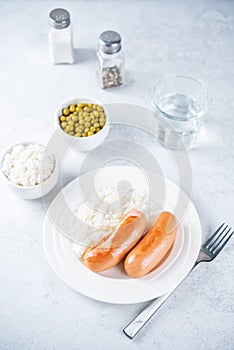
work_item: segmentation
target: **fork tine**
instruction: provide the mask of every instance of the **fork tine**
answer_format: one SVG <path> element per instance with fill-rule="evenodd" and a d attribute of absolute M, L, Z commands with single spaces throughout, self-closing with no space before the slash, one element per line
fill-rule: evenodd
<path fill-rule="evenodd" d="M 228 229 L 228 225 L 225 229 L 225 230 L 221 230 L 223 231 L 218 235 L 217 235 L 218 237 L 213 241 L 209 247 L 209 250 L 215 250 L 219 245 L 225 238 L 231 230 L 232 229 L 231 227 L 225 232 L 226 229 L 227 227 Z M 224 232 L 225 234 L 223 235 Z"/>
<path fill-rule="evenodd" d="M 216 257 L 221 251 L 230 239 L 232 236 L 234 232 L 233 230 L 226 239 L 220 246 L 220 244 L 226 236 L 226 234 L 221 241 L 218 246 L 215 250 L 214 253 Z"/>
<path fill-rule="evenodd" d="M 224 222 L 209 238 L 203 245 L 205 249 L 206 248 L 208 247 L 208 246 L 216 235 L 225 224 Z M 224 230 L 222 232 L 226 229 L 224 227 Z"/>

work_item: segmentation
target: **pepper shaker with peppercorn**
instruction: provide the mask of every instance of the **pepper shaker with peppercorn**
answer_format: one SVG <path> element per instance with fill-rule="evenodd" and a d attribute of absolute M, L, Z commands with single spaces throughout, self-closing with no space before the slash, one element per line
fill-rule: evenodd
<path fill-rule="evenodd" d="M 102 33 L 99 38 L 97 54 L 98 60 L 98 78 L 101 88 L 105 89 L 108 88 L 120 86 L 124 84 L 124 57 L 123 52 L 121 48 L 121 38 L 118 32 L 108 30 Z"/>

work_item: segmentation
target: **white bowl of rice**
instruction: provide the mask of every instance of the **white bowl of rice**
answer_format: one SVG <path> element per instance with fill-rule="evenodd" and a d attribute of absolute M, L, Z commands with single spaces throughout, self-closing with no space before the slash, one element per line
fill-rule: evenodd
<path fill-rule="evenodd" d="M 20 197 L 24 199 L 34 199 L 43 197 L 53 189 L 57 183 L 58 179 L 58 164 L 56 155 L 45 145 L 32 142 L 23 142 L 12 146 L 6 151 L 2 157 L 1 164 L 1 176 L 5 182 L 8 188 Z"/>

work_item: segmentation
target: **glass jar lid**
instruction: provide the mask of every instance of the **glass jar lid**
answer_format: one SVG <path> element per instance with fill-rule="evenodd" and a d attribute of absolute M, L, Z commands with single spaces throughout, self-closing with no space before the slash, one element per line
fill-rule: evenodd
<path fill-rule="evenodd" d="M 108 54 L 110 54 L 117 53 L 121 48 L 121 38 L 120 34 L 114 31 L 110 30 L 103 32 L 99 37 L 99 48 L 104 52 Z"/>
<path fill-rule="evenodd" d="M 70 24 L 70 15 L 68 11 L 64 9 L 60 8 L 56 8 L 51 11 L 49 15 L 49 22 L 52 27 L 58 29 L 63 29 L 69 26 Z"/>

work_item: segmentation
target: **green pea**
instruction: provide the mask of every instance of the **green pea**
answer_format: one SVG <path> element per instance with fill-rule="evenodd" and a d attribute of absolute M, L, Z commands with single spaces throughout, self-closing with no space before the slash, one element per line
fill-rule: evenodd
<path fill-rule="evenodd" d="M 101 123 L 105 123 L 105 117 L 104 119 L 103 117 L 99 119 L 100 124 Z"/>
<path fill-rule="evenodd" d="M 82 109 L 86 112 L 89 112 L 90 110 L 90 108 L 86 106 L 87 107 L 85 107 Z"/>
<path fill-rule="evenodd" d="M 63 110 L 63 114 L 66 116 L 70 114 L 70 110 L 68 108 L 64 108 Z"/>
<path fill-rule="evenodd" d="M 74 112 L 76 109 L 75 105 L 70 105 L 70 108 L 69 108 L 71 112 Z"/>
<path fill-rule="evenodd" d="M 78 117 L 77 115 L 73 115 L 72 120 L 75 122 L 77 122 L 79 118 Z"/>

